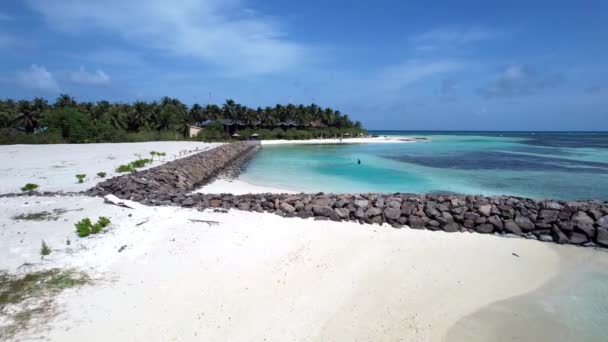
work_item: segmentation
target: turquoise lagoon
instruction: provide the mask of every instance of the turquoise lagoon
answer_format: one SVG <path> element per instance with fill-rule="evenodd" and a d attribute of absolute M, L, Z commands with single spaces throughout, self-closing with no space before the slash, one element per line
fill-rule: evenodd
<path fill-rule="evenodd" d="M 266 146 L 249 162 L 239 179 L 255 184 L 308 192 L 360 192 L 453 193 L 496 195 L 501 194 L 536 198 L 575 199 L 599 199 L 608 200 L 608 133 L 476 132 L 402 132 L 378 131 L 372 133 L 380 135 L 427 138 L 428 142 L 324 145 L 290 145 Z"/>

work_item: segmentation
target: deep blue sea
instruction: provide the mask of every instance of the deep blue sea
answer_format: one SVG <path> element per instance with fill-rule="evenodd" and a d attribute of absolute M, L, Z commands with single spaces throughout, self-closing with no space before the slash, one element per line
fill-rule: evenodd
<path fill-rule="evenodd" d="M 301 145 L 267 146 L 254 157 L 240 177 L 243 180 L 255 184 L 302 191 L 345 192 L 388 192 L 429 193 L 436 192 L 492 195 L 496 194 L 513 195 L 536 198 L 572 199 L 599 199 L 608 200 L 608 132 L 444 132 L 372 131 L 371 134 L 410 137 L 425 137 L 429 142 L 378 144 Z"/>

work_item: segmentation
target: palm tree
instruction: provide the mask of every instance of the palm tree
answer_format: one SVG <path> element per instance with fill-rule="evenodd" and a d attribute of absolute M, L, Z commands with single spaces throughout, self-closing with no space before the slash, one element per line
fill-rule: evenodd
<path fill-rule="evenodd" d="M 41 113 L 31 106 L 30 102 L 26 100 L 20 100 L 17 106 L 19 115 L 13 120 L 12 124 L 20 127 L 24 129 L 28 133 L 32 133 L 38 128 L 39 122 L 42 117 Z"/>
<path fill-rule="evenodd" d="M 55 103 L 54 106 L 58 108 L 69 107 L 75 107 L 77 104 L 73 97 L 72 97 L 67 94 L 60 94 Z"/>

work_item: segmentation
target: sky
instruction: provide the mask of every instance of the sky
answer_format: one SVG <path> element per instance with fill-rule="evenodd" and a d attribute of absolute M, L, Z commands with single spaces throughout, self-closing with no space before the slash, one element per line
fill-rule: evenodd
<path fill-rule="evenodd" d="M 222 103 L 228 98 L 252 107 L 291 103 L 315 104 L 340 110 L 370 129 L 422 130 L 608 130 L 608 1 L 517 1 L 404 1 L 311 0 L 307 1 L 259 0 L 3 0 L 0 4 L 0 98 L 24 98 L 43 97 L 53 101 L 61 93 L 68 93 L 80 101 L 108 100 L 125 102 L 156 100 L 164 96 L 176 97 L 188 104 Z"/>

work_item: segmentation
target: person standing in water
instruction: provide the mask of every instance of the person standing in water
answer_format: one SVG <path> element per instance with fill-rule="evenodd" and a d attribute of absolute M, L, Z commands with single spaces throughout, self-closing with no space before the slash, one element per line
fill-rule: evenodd
<path fill-rule="evenodd" d="M 357 160 L 358 165 L 359 164 L 361 164 L 361 162 L 359 158 Z"/>

